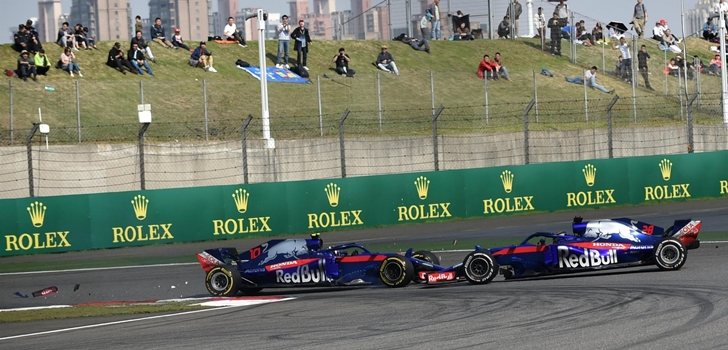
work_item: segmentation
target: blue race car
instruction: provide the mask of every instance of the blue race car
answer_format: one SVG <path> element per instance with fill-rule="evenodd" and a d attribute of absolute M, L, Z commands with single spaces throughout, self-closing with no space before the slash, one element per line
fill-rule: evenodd
<path fill-rule="evenodd" d="M 564 273 L 597 270 L 612 268 L 655 264 L 660 270 L 678 270 L 684 265 L 687 255 L 687 250 L 699 248 L 700 243 L 697 238 L 702 226 L 701 220 L 676 220 L 673 225 L 666 229 L 643 222 L 626 218 L 586 221 L 577 217 L 572 224 L 573 233 L 536 233 L 529 236 L 519 245 L 489 249 L 475 252 L 492 258 L 506 279 Z M 467 275 L 471 269 L 466 261 L 464 268 Z"/>
<path fill-rule="evenodd" d="M 322 249 L 323 240 L 317 235 L 312 235 L 311 239 L 293 239 L 271 240 L 239 254 L 235 248 L 223 248 L 209 249 L 197 254 L 197 258 L 206 274 L 205 285 L 210 294 L 216 296 L 233 296 L 241 292 L 245 294 L 255 294 L 264 288 L 381 285 L 392 287 L 403 287 L 412 282 L 424 283 L 428 277 L 427 273 L 443 271 L 441 275 L 433 275 L 428 278 L 455 279 L 459 276 L 443 267 L 439 266 L 439 259 L 429 251 L 416 251 L 408 250 L 404 256 L 392 253 L 374 253 L 357 243 L 348 243 Z"/>

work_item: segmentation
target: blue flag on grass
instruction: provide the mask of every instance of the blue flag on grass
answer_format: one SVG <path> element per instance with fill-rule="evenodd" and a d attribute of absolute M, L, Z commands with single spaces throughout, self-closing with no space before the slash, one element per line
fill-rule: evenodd
<path fill-rule="evenodd" d="M 274 67 L 266 67 L 267 77 L 267 82 L 281 82 L 285 83 L 306 84 L 311 82 L 307 79 L 299 76 L 287 69 Z M 261 79 L 261 74 L 260 68 L 256 66 L 245 67 L 237 66 L 241 69 L 246 71 L 259 80 Z"/>

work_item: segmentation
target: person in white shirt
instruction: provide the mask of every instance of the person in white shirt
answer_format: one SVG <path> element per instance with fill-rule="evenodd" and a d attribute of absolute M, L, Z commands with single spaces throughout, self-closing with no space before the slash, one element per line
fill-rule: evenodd
<path fill-rule="evenodd" d="M 661 42 L 663 41 L 664 30 L 666 29 L 666 24 L 667 24 L 666 20 L 662 19 L 660 21 L 656 22 L 655 27 L 653 27 L 653 39 L 658 41 Z"/>
<path fill-rule="evenodd" d="M 605 93 L 613 93 L 614 91 L 615 90 L 610 90 L 596 82 L 596 76 L 597 68 L 596 66 L 592 66 L 590 70 L 586 70 L 584 74 L 584 80 L 586 85 L 594 89 L 596 89 Z"/>
<path fill-rule="evenodd" d="M 623 58 L 620 69 L 620 77 L 626 81 L 631 82 L 632 59 L 632 55 L 631 50 L 629 46 L 624 37 L 620 38 L 620 43 L 618 47 L 621 53 L 622 58 Z"/>
<path fill-rule="evenodd" d="M 276 63 L 276 67 L 281 68 L 290 68 L 289 63 L 289 45 L 291 29 L 290 25 L 288 22 L 289 17 L 286 15 L 281 16 L 281 23 L 277 26 L 278 46 Z M 285 65 L 281 58 L 282 54 L 283 54 L 285 61 Z"/>
<path fill-rule="evenodd" d="M 439 40 L 441 37 L 440 7 L 439 6 L 440 0 L 434 0 L 434 1 L 429 10 L 433 17 L 432 21 L 431 38 L 433 40 Z"/>
<path fill-rule="evenodd" d="M 423 15 L 420 21 L 420 32 L 422 36 L 422 40 L 427 40 L 429 37 L 429 23 L 432 19 L 433 18 L 431 13 L 430 12 L 426 12 L 424 16 Z"/>
<path fill-rule="evenodd" d="M 541 41 L 542 51 L 545 47 L 545 41 L 546 19 L 543 13 L 543 8 L 539 7 L 536 15 L 534 15 L 534 23 L 536 24 L 537 34 Z"/>
<path fill-rule="evenodd" d="M 241 32 L 237 28 L 235 23 L 235 19 L 233 17 L 229 17 L 227 23 L 224 28 L 223 35 L 224 33 L 225 40 L 237 41 L 239 46 L 243 47 L 247 46 L 246 42 Z"/>

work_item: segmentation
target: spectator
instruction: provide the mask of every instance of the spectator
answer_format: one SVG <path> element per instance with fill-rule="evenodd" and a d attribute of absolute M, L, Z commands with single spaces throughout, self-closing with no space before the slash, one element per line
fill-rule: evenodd
<path fill-rule="evenodd" d="M 646 88 L 650 90 L 655 90 L 651 86 L 649 79 L 649 75 L 648 60 L 651 58 L 649 54 L 645 45 L 642 45 L 638 54 L 638 67 L 639 71 L 644 79 Z"/>
<path fill-rule="evenodd" d="M 551 46 L 551 51 L 552 55 L 556 55 L 561 56 L 561 31 L 562 23 L 557 12 L 554 12 L 553 16 L 549 21 L 547 26 L 550 28 Z"/>
<path fill-rule="evenodd" d="M 608 30 L 609 38 L 618 41 L 619 41 L 626 36 L 622 30 L 622 29 L 615 28 L 614 26 L 608 26 L 610 25 L 607 26 Z"/>
<path fill-rule="evenodd" d="M 412 38 L 408 37 L 405 35 L 402 39 L 401 41 L 408 44 L 414 49 L 420 51 L 424 51 L 428 53 L 429 55 L 430 51 L 430 48 L 429 43 L 426 39 L 422 40 L 420 40 L 416 38 Z"/>
<path fill-rule="evenodd" d="M 28 19 L 25 25 L 27 32 L 35 46 L 33 51 L 30 52 L 37 52 L 38 50 L 42 48 L 42 43 L 39 37 L 39 35 L 36 29 L 34 28 L 32 19 Z"/>
<path fill-rule="evenodd" d="M 392 73 L 399 76 L 399 71 L 394 60 L 393 56 L 388 51 L 388 47 L 385 45 L 383 45 L 379 54 L 375 62 L 378 68 L 384 71 Z"/>
<path fill-rule="evenodd" d="M 679 76 L 679 67 L 676 63 L 676 61 L 673 57 L 672 60 L 671 58 L 665 68 L 665 72 L 666 76 L 667 74 L 675 76 Z"/>
<path fill-rule="evenodd" d="M 660 45 L 660 49 L 664 51 L 668 50 L 674 53 L 680 53 L 683 51 L 679 47 L 680 40 L 674 35 L 672 34 L 671 29 L 667 28 L 664 30 L 662 42 Z"/>
<path fill-rule="evenodd" d="M 726 26 L 728 26 L 728 3 L 724 0 L 720 0 L 718 4 L 716 4 L 715 11 L 719 16 L 723 15 L 725 22 Z"/>
<path fill-rule="evenodd" d="M 441 16 L 439 4 L 441 0 L 434 0 L 429 10 L 432 15 L 432 19 L 431 40 L 439 40 L 441 37 Z"/>
<path fill-rule="evenodd" d="M 77 64 L 75 55 L 70 47 L 66 47 L 63 52 L 60 56 L 60 61 L 61 69 L 68 71 L 70 76 L 74 78 L 74 72 L 78 74 L 79 77 L 83 77 L 83 76 L 80 70 L 80 66 Z"/>
<path fill-rule="evenodd" d="M 225 40 L 233 41 L 237 41 L 239 46 L 243 47 L 247 47 L 246 42 L 240 30 L 238 30 L 235 21 L 234 17 L 229 17 L 227 23 L 224 28 L 223 32 Z"/>
<path fill-rule="evenodd" d="M 512 0 L 509 5 L 507 9 L 506 16 L 510 19 L 514 19 L 513 23 L 514 27 L 513 37 L 516 38 L 518 37 L 519 29 L 519 20 L 522 13 L 522 6 L 518 0 Z"/>
<path fill-rule="evenodd" d="M 143 75 L 142 66 L 150 76 L 154 76 L 153 72 L 151 67 L 147 61 L 144 54 L 144 50 L 139 47 L 137 43 L 132 43 L 131 48 L 128 52 L 127 56 L 132 67 L 133 67 L 137 74 Z"/>
<path fill-rule="evenodd" d="M 136 44 L 139 48 L 144 50 L 145 55 L 145 59 L 147 58 L 156 64 L 156 60 L 153 54 L 151 49 L 143 38 L 142 33 L 142 31 L 136 31 L 135 35 L 131 40 L 131 45 Z M 131 62 L 131 58 L 127 55 L 128 58 Z"/>
<path fill-rule="evenodd" d="M 117 41 L 110 50 L 108 54 L 107 62 L 106 64 L 111 67 L 116 69 L 122 73 L 126 75 L 126 71 L 134 72 L 133 68 L 129 61 L 125 59 L 123 51 L 121 49 L 121 44 Z"/>
<path fill-rule="evenodd" d="M 213 66 L 213 60 L 212 53 L 206 48 L 206 44 L 203 40 L 196 49 L 192 52 L 189 60 L 189 64 L 194 67 L 200 67 L 209 72 L 217 73 L 217 70 Z"/>
<path fill-rule="evenodd" d="M 459 27 L 458 27 L 455 35 L 454 36 L 454 40 L 474 40 L 473 36 L 471 35 L 470 28 L 467 27 L 465 22 L 461 22 Z"/>
<path fill-rule="evenodd" d="M 693 79 L 694 71 L 695 70 L 693 64 L 683 59 L 683 57 L 679 54 L 678 54 L 675 59 L 675 63 L 678 68 L 679 74 L 682 75 L 684 70 L 686 70 L 688 79 Z"/>
<path fill-rule="evenodd" d="M 623 56 L 621 54 L 619 55 L 618 56 L 615 65 L 614 75 L 618 77 L 620 77 L 622 69 L 623 60 Z"/>
<path fill-rule="evenodd" d="M 568 7 L 565 3 L 565 0 L 560 0 L 558 5 L 555 6 L 554 13 L 558 17 L 562 27 L 566 25 L 568 22 L 568 18 L 569 14 L 568 11 Z"/>
<path fill-rule="evenodd" d="M 600 91 L 607 93 L 613 93 L 614 91 L 615 90 L 610 90 L 596 82 L 596 76 L 597 68 L 596 66 L 592 66 L 590 70 L 585 71 L 584 77 L 587 86 Z"/>
<path fill-rule="evenodd" d="M 503 38 L 507 39 L 510 38 L 511 33 L 510 30 L 511 30 L 510 26 L 509 17 L 505 16 L 503 19 L 499 24 L 497 29 L 497 33 L 499 37 L 499 38 Z"/>
<path fill-rule="evenodd" d="M 169 48 L 174 48 L 174 46 L 166 39 L 166 35 L 165 28 L 163 27 L 161 18 L 157 17 L 154 23 L 151 28 L 151 40 L 159 44 L 164 47 Z"/>
<path fill-rule="evenodd" d="M 44 77 L 51 67 L 51 64 L 46 54 L 44 49 L 41 48 L 33 57 L 34 64 L 36 68 L 36 73 L 39 75 L 44 75 Z"/>
<path fill-rule="evenodd" d="M 37 81 L 36 74 L 36 68 L 33 60 L 29 56 L 29 52 L 26 50 L 22 50 L 18 59 L 17 60 L 17 68 L 16 73 L 18 77 L 26 81 L 29 76 L 35 81 Z"/>
<path fill-rule="evenodd" d="M 13 47 L 16 51 L 21 52 L 24 50 L 36 52 L 39 47 L 38 43 L 34 37 L 28 32 L 27 27 L 23 24 L 18 25 L 18 31 L 14 35 L 14 43 Z"/>
<path fill-rule="evenodd" d="M 87 43 L 86 37 L 86 33 L 84 33 L 83 28 L 83 26 L 79 23 L 78 23 L 74 26 L 74 30 L 73 30 L 75 38 L 76 43 L 79 48 L 81 47 L 85 49 L 91 49 Z"/>
<path fill-rule="evenodd" d="M 584 20 L 582 20 L 576 23 L 576 37 L 579 42 L 580 40 L 582 44 L 586 46 L 592 46 L 593 44 L 593 37 L 590 32 L 586 29 Z"/>
<path fill-rule="evenodd" d="M 709 67 L 708 72 L 709 75 L 713 75 L 720 76 L 721 72 L 722 64 L 722 60 L 720 54 L 716 54 L 713 59 L 711 59 Z"/>
<path fill-rule="evenodd" d="M 592 31 L 592 38 L 595 42 L 596 43 L 603 43 L 604 41 L 604 37 L 602 24 L 598 21 Z"/>
<path fill-rule="evenodd" d="M 83 27 L 82 29 L 86 38 L 87 45 L 91 48 L 94 49 L 98 49 L 96 45 L 95 44 L 95 37 L 89 34 L 89 28 L 87 27 Z"/>
<path fill-rule="evenodd" d="M 713 22 L 713 17 L 709 17 L 703 27 L 702 37 L 706 40 L 712 42 L 719 42 L 719 31 L 717 25 Z"/>
<path fill-rule="evenodd" d="M 425 13 L 420 20 L 420 33 L 422 37 L 422 40 L 427 40 L 427 38 L 430 38 L 429 27 L 429 23 L 432 19 L 432 15 L 429 11 Z"/>
<path fill-rule="evenodd" d="M 289 22 L 288 23 L 289 18 L 286 14 L 281 17 L 281 23 L 277 27 L 278 46 L 276 62 L 276 67 L 281 68 L 290 68 L 289 61 L 289 44 L 291 37 L 291 28 Z"/>
<path fill-rule="evenodd" d="M 291 39 L 295 40 L 294 48 L 297 52 L 297 65 L 298 69 L 302 68 L 308 71 L 307 62 L 307 56 L 311 40 L 308 29 L 305 27 L 305 23 L 302 19 L 298 21 L 298 27 L 294 29 L 291 35 Z"/>
<path fill-rule="evenodd" d="M 624 37 L 620 38 L 620 42 L 618 47 L 620 51 L 621 55 L 623 59 L 620 71 L 620 78 L 628 82 L 631 82 L 632 76 L 632 55 L 631 50 L 629 46 Z"/>
<path fill-rule="evenodd" d="M 59 29 L 57 38 L 56 43 L 62 47 L 76 47 L 75 41 L 75 37 L 69 27 L 69 22 L 63 22 L 62 27 Z"/>
<path fill-rule="evenodd" d="M 632 23 L 634 28 L 640 39 L 643 38 L 644 32 L 647 17 L 647 12 L 644 5 L 643 0 L 638 0 L 634 8 L 633 14 L 633 18 Z"/>
<path fill-rule="evenodd" d="M 479 64 L 477 72 L 479 79 L 498 79 L 497 73 L 489 56 L 489 55 L 485 54 Z"/>
<path fill-rule="evenodd" d="M 138 14 L 135 18 L 135 33 L 138 32 L 142 32 L 143 30 L 143 24 L 142 19 Z"/>
<path fill-rule="evenodd" d="M 536 35 L 540 38 L 541 44 L 541 48 L 544 49 L 545 45 L 545 38 L 546 26 L 547 22 L 543 13 L 543 8 L 539 6 L 537 13 L 534 17 L 534 22 L 536 26 L 537 31 Z"/>
<path fill-rule="evenodd" d="M 189 52 L 190 48 L 184 43 L 184 41 L 181 36 L 180 32 L 180 28 L 175 28 L 174 33 L 172 37 L 172 45 L 176 48 L 180 48 L 184 49 Z"/>
<path fill-rule="evenodd" d="M 510 80 L 509 75 L 509 73 L 507 69 L 503 64 L 502 58 L 500 52 L 496 52 L 493 62 L 495 71 L 497 72 L 499 77 L 502 77 L 507 80 Z"/>
<path fill-rule="evenodd" d="M 656 23 L 654 28 L 653 26 L 653 39 L 659 42 L 663 42 L 663 38 L 664 32 L 666 28 L 667 22 L 665 19 L 661 19 L 657 22 Z"/>
<path fill-rule="evenodd" d="M 335 65 L 335 70 L 338 74 L 342 75 L 346 75 L 348 77 L 353 77 L 356 72 L 352 69 L 348 67 L 351 60 L 350 56 L 345 52 L 345 48 L 339 48 L 338 54 L 333 57 L 333 62 Z"/>

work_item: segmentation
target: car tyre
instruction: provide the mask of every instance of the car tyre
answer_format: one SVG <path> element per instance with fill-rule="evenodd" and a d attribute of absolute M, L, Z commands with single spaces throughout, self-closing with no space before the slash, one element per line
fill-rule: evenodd
<path fill-rule="evenodd" d="M 433 253 L 429 251 L 423 250 L 419 251 L 417 251 L 413 253 L 412 258 L 414 258 L 428 262 L 435 265 L 440 265 L 440 260 L 438 256 Z"/>
<path fill-rule="evenodd" d="M 412 263 L 406 258 L 399 256 L 389 256 L 381 264 L 379 270 L 379 275 L 380 279 L 385 286 L 396 288 L 403 287 L 410 283 L 414 275 L 414 268 Z"/>
<path fill-rule="evenodd" d="M 661 242 L 660 243 L 655 250 L 655 264 L 662 270 L 678 270 L 685 264 L 687 254 L 685 247 L 678 241 L 669 239 Z"/>
<path fill-rule="evenodd" d="M 216 266 L 206 273 L 205 285 L 209 293 L 214 296 L 230 297 L 237 295 L 240 289 L 241 279 L 238 270 L 232 266 L 227 265 L 225 266 Z"/>
<path fill-rule="evenodd" d="M 469 253 L 464 260 L 463 265 L 464 274 L 467 280 L 472 284 L 483 284 L 488 283 L 493 280 L 498 273 L 499 267 L 491 255 L 485 252 L 478 251 Z"/>

